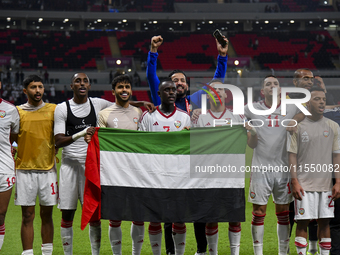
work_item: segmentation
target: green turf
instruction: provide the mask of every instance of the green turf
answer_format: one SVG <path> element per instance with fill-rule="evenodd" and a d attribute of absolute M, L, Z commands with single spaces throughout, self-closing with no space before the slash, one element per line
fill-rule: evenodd
<path fill-rule="evenodd" d="M 13 192 L 6 218 L 6 233 L 4 243 L 0 254 L 16 255 L 21 254 L 22 248 L 20 236 L 21 218 L 21 208 L 14 205 L 14 190 Z M 274 206 L 270 198 L 267 209 L 267 215 L 265 219 L 264 250 L 264 254 L 277 254 L 276 215 L 275 217 Z M 91 254 L 88 232 L 88 227 L 83 231 L 80 230 L 81 208 L 79 204 L 78 209 L 75 216 L 73 228 L 74 234 L 73 250 L 75 254 Z M 251 235 L 251 220 L 252 204 L 246 202 L 246 222 L 242 223 L 242 230 L 240 254 L 253 254 Z M 60 232 L 61 213 L 55 205 L 53 216 L 55 229 L 54 238 L 54 247 L 53 254 L 63 254 Z M 219 254 L 230 254 L 228 236 L 228 223 L 219 223 Z M 35 254 L 41 254 L 41 246 L 39 206 L 36 206 L 36 218 L 34 222 L 34 230 L 35 234 L 34 243 L 34 250 Z M 130 222 L 122 222 L 122 229 L 123 237 L 122 254 L 131 254 Z M 108 236 L 108 220 L 102 220 L 102 231 L 101 254 L 112 254 Z M 193 255 L 196 251 L 196 245 L 193 228 L 193 224 L 188 223 L 187 228 L 186 255 Z M 152 254 L 147 231 L 148 223 L 146 223 L 145 239 L 142 250 L 142 254 Z M 250 166 L 251 158 L 251 151 L 248 147 L 246 161 Z M 290 247 L 292 254 L 296 254 L 293 240 L 290 241 Z M 245 192 L 248 193 L 249 182 L 249 178 L 246 178 L 246 183 Z M 165 254 L 165 246 L 163 240 L 162 247 L 162 254 Z M 60 159 L 60 151 L 58 156 Z"/>

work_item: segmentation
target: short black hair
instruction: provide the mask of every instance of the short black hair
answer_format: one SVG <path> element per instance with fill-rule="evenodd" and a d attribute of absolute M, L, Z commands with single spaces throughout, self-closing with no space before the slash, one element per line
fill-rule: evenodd
<path fill-rule="evenodd" d="M 30 75 L 26 77 L 23 81 L 24 88 L 28 89 L 27 88 L 28 86 L 31 82 L 39 82 L 43 83 L 43 80 L 40 76 L 33 74 L 34 75 Z"/>
<path fill-rule="evenodd" d="M 182 73 L 185 77 L 185 78 L 187 82 L 187 77 L 185 73 L 184 72 L 184 71 L 178 69 L 174 69 L 176 70 L 171 71 L 169 75 L 167 76 L 171 78 L 171 76 L 175 74 L 176 73 Z"/>
<path fill-rule="evenodd" d="M 268 76 L 267 74 L 264 78 L 261 83 L 262 83 L 261 87 L 263 88 L 264 87 L 264 83 L 267 78 L 271 77 L 276 79 L 278 78 L 274 75 L 270 74 Z"/>
<path fill-rule="evenodd" d="M 124 84 L 129 83 L 132 87 L 132 84 L 130 76 L 125 74 L 123 74 L 118 76 L 113 79 L 111 85 L 112 83 L 112 89 L 114 90 L 117 84 L 120 83 L 126 83 Z"/>
<path fill-rule="evenodd" d="M 162 79 L 159 84 L 158 87 L 159 89 L 161 85 L 163 82 L 173 82 L 171 78 L 169 77 Z"/>
<path fill-rule="evenodd" d="M 79 73 L 74 73 L 71 78 L 71 85 L 73 83 L 76 75 L 84 72 L 77 72 Z M 89 81 L 90 84 L 90 80 L 87 74 L 85 73 L 84 73 L 87 77 Z"/>
<path fill-rule="evenodd" d="M 296 79 L 300 78 L 300 72 L 303 70 L 312 71 L 308 68 L 301 68 L 297 69 L 294 73 L 293 78 Z"/>

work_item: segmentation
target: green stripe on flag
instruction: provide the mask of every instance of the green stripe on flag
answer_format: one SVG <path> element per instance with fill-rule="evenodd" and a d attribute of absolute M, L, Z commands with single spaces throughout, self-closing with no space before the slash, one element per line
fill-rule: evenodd
<path fill-rule="evenodd" d="M 224 126 L 225 127 L 201 128 L 193 128 L 189 131 L 186 130 L 178 132 L 146 132 L 130 130 L 124 130 L 108 128 L 100 128 L 98 131 L 99 142 L 101 151 L 112 151 L 136 153 L 155 154 L 177 154 L 181 155 L 206 154 L 244 154 L 246 146 L 247 138 L 245 129 L 241 126 L 236 126 L 232 127 Z"/>

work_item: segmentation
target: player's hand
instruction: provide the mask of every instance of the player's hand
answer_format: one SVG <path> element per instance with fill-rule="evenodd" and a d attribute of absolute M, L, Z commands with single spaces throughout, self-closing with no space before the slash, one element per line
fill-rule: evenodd
<path fill-rule="evenodd" d="M 292 133 L 297 133 L 297 121 L 291 120 L 293 121 L 290 121 L 286 128 L 286 132 L 287 131 L 292 135 L 294 134 Z"/>
<path fill-rule="evenodd" d="M 59 148 L 58 149 L 55 145 L 55 156 L 58 154 Z"/>
<path fill-rule="evenodd" d="M 86 132 L 86 136 L 85 134 L 84 139 L 86 143 L 90 143 L 93 135 L 94 135 L 94 134 L 96 130 L 96 128 L 94 127 L 89 127 Z"/>
<path fill-rule="evenodd" d="M 163 40 L 162 36 L 158 35 L 159 36 L 153 36 L 151 39 L 151 47 L 150 51 L 153 52 L 155 52 L 156 53 L 161 44 L 162 44 Z"/>
<path fill-rule="evenodd" d="M 245 129 L 250 131 L 253 127 L 249 125 L 249 120 L 247 123 L 246 121 L 244 128 L 245 126 Z"/>
<path fill-rule="evenodd" d="M 323 79 L 319 76 L 316 76 L 314 77 L 316 81 L 315 82 L 318 87 L 323 89 L 326 94 L 327 92 Z"/>
<path fill-rule="evenodd" d="M 304 191 L 302 187 L 301 186 L 297 180 L 296 182 L 292 182 L 292 190 L 294 198 L 300 200 L 300 201 L 302 200 L 302 196 L 304 196 Z"/>
<path fill-rule="evenodd" d="M 190 130 L 190 126 L 186 126 L 181 130 Z"/>
<path fill-rule="evenodd" d="M 227 54 L 228 50 L 228 46 L 229 42 L 227 38 L 224 35 L 223 38 L 227 43 L 226 47 L 223 48 L 219 42 L 218 43 L 217 39 L 215 39 L 216 41 L 217 49 L 219 53 L 219 55 L 225 57 Z"/>
<path fill-rule="evenodd" d="M 90 143 L 93 135 L 86 134 L 84 137 L 85 142 L 88 144 Z"/>
<path fill-rule="evenodd" d="M 248 122 L 246 122 L 244 127 L 246 127 L 244 128 L 250 132 L 252 136 L 256 136 L 257 134 L 257 132 L 255 128 L 249 124 L 249 120 Z"/>
<path fill-rule="evenodd" d="M 199 109 L 194 109 L 192 113 L 191 119 L 193 122 L 197 120 L 199 117 L 200 114 L 201 116 L 201 109 L 197 108 Z"/>
<path fill-rule="evenodd" d="M 156 108 L 153 103 L 145 101 L 143 103 L 145 108 L 147 109 L 149 113 L 151 113 L 155 111 L 156 109 Z"/>
<path fill-rule="evenodd" d="M 335 184 L 332 189 L 332 199 L 333 201 L 339 198 L 340 198 L 340 183 L 335 183 Z"/>

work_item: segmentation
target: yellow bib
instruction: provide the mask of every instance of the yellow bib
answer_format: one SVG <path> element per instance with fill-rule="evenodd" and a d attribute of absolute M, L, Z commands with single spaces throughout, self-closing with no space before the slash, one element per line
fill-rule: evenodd
<path fill-rule="evenodd" d="M 18 150 L 16 162 L 16 168 L 22 170 L 49 170 L 54 166 L 55 152 L 55 143 L 53 130 L 54 126 L 54 112 L 56 105 L 47 103 L 43 107 L 35 111 L 27 111 L 17 107 L 20 115 L 20 129 L 18 137 Z"/>

